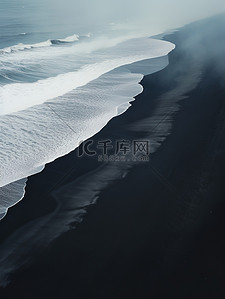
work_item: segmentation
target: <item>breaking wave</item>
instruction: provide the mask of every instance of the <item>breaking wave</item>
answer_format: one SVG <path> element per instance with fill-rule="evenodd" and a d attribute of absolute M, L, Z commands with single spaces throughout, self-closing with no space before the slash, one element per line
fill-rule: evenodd
<path fill-rule="evenodd" d="M 65 43 L 72 43 L 79 40 L 79 36 L 76 34 L 74 34 L 74 35 L 66 37 L 67 38 L 61 39 L 49 40 L 37 43 L 31 44 L 27 44 L 19 43 L 19 44 L 8 47 L 1 49 L 0 48 L 0 53 L 9 53 L 26 50 L 35 48 L 39 48 L 48 47 L 56 44 Z M 27 33 L 21 33 L 18 35 L 27 35 Z"/>

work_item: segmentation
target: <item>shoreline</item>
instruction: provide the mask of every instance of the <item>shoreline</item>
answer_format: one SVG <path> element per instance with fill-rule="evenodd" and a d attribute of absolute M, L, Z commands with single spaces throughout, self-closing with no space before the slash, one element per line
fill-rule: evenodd
<path fill-rule="evenodd" d="M 214 66 L 222 56 L 213 57 L 210 46 L 217 37 L 207 36 L 208 42 L 201 35 L 205 25 L 200 22 L 185 27 L 174 34 L 164 37 L 176 43 L 177 47 L 169 56 L 170 63 L 164 70 L 143 78 L 144 91 L 131 103 L 131 107 L 123 114 L 113 119 L 98 133 L 93 137 L 96 141 L 105 140 L 110 136 L 113 140 L 123 139 L 148 138 L 161 147 L 150 156 L 150 163 L 146 163 L 134 165 L 127 174 L 125 165 L 119 164 L 119 175 L 114 176 L 115 167 L 109 168 L 107 175 L 100 167 L 96 157 L 87 157 L 77 158 L 77 150 L 48 165 L 43 172 L 32 177 L 28 180 L 26 197 L 19 204 L 9 211 L 8 217 L 3 220 L 0 229 L 0 238 L 1 242 L 18 227 L 43 215 L 48 215 L 56 206 L 48 185 L 55 186 L 55 182 L 60 181 L 55 191 L 72 183 L 71 194 L 85 193 L 80 198 L 85 199 L 91 190 L 97 190 L 98 201 L 94 204 L 90 204 L 82 222 L 75 221 L 76 228 L 64 233 L 38 254 L 34 251 L 35 259 L 13 274 L 11 284 L 0 292 L 3 298 L 30 298 L 35 293 L 37 298 L 61 298 L 64 294 L 77 298 L 189 298 L 223 298 L 224 290 L 223 284 L 225 260 L 223 253 L 225 225 L 223 214 L 225 210 L 224 200 L 223 171 L 225 164 L 225 152 L 224 127 L 225 105 L 223 100 L 225 89 L 221 75 L 221 69 Z M 193 51 L 194 47 L 186 48 L 186 42 L 191 35 L 193 25 L 199 33 L 199 43 L 203 43 L 206 52 L 203 59 Z M 82 177 L 84 184 L 76 190 L 76 178 Z M 98 174 L 92 187 L 93 169 Z M 27 290 L 20 297 L 21 288 Z M 66 206 L 66 212 L 73 212 Z M 148 131 L 153 127 L 155 131 Z M 107 182 L 103 187 L 102 182 Z"/>
<path fill-rule="evenodd" d="M 131 74 L 128 70 L 126 64 L 138 63 L 137 61 L 144 59 L 158 57 L 166 54 L 174 48 L 170 43 L 144 38 L 146 39 L 132 40 L 127 44 L 112 48 L 112 57 L 108 54 L 103 57 L 103 62 L 89 64 L 77 72 L 70 72 L 63 75 L 63 79 L 67 79 L 69 86 L 62 87 L 60 81 L 61 76 L 51 77 L 43 81 L 38 81 L 29 85 L 21 83 L 17 86 L 12 84 L 4 88 L 9 98 L 12 92 L 11 107 L 14 101 L 18 101 L 25 94 L 25 98 L 28 102 L 30 108 L 20 111 L 13 116 L 13 124 L 21 134 L 21 136 L 16 145 L 11 148 L 8 144 L 14 145 L 15 135 L 15 130 L 10 130 L 10 125 L 12 121 L 10 115 L 4 115 L 1 119 L 2 123 L 8 130 L 1 135 L 4 141 L 2 149 L 2 159 L 6 161 L 2 165 L 1 186 L 5 186 L 12 182 L 16 182 L 22 178 L 30 176 L 39 171 L 39 167 L 54 160 L 58 157 L 63 156 L 73 150 L 78 146 L 80 141 L 88 138 L 93 135 L 106 125 L 109 120 L 117 114 L 117 106 L 125 102 L 129 102 L 133 96 L 139 93 L 140 89 L 138 83 L 143 75 L 139 74 Z M 46 92 L 45 104 L 36 105 L 38 96 Z M 41 84 L 41 88 L 36 92 L 32 104 L 29 100 L 32 95 L 32 85 L 36 91 Z M 51 79 L 58 81 L 58 89 L 51 85 Z M 9 151 L 13 153 L 9 159 L 3 155 Z M 78 88 L 74 89 L 72 87 L 74 79 Z M 135 54 L 129 55 L 122 54 L 130 51 Z M 58 96 L 54 101 L 54 106 L 52 103 L 53 96 Z M 14 93 L 14 88 L 18 88 L 18 92 Z M 63 91 L 67 96 L 61 96 Z M 136 45 L 140 46 L 137 52 Z M 11 167 L 15 170 L 10 172 Z M 122 50 L 121 58 L 119 54 Z M 72 96 L 73 101 L 69 100 Z M 29 130 L 25 131 L 28 126 Z M 124 64 L 124 68 L 120 66 Z M 118 72 L 118 68 L 122 73 Z M 36 144 L 35 148 L 32 144 Z M 57 92 L 59 88 L 60 93 Z"/>
<path fill-rule="evenodd" d="M 150 74 L 160 70 L 166 67 L 168 63 L 168 57 L 166 55 L 148 59 L 142 60 L 126 65 L 121 66 L 89 83 L 86 88 L 91 90 L 91 86 L 94 88 L 96 97 L 96 89 L 101 96 L 95 100 L 102 102 L 103 108 L 99 103 L 99 110 L 103 109 L 101 119 L 91 118 L 88 122 L 89 125 L 84 125 L 83 136 L 83 141 L 95 135 L 105 127 L 111 119 L 125 112 L 137 95 L 143 91 L 143 88 L 140 84 L 146 70 Z M 52 163 L 60 157 L 56 157 L 60 155 L 64 156 L 78 148 L 81 137 L 82 136 L 69 139 L 68 136 L 73 135 L 78 128 L 82 127 L 83 120 L 81 120 L 81 124 L 76 125 L 75 120 L 73 115 L 67 115 L 74 119 L 67 122 L 61 117 L 61 113 L 56 112 L 51 106 L 50 103 L 46 103 L 46 109 L 51 111 L 56 119 L 54 121 L 60 126 L 66 126 L 64 135 L 68 137 L 62 140 L 61 144 L 58 144 L 60 150 L 56 149 L 56 154 L 51 157 L 47 164 Z M 15 204 L 23 199 L 26 178 L 23 178 L 17 181 L 14 181 L 1 187 L 0 189 L 4 204 L 0 207 L 4 210 L 8 204 L 15 207 Z M 26 168 L 30 177 L 40 172 L 45 168 L 46 163 L 44 166 L 35 166 L 35 169 Z M 112 95 L 111 103 L 107 103 L 102 99 L 109 97 L 109 92 L 107 86 L 108 83 L 110 87 Z M 43 154 L 46 155 L 43 150 L 45 147 L 37 142 L 37 149 L 39 145 L 40 152 L 39 155 Z M 87 102 L 87 115 L 93 105 L 92 100 Z M 101 81 L 104 87 L 105 83 L 107 88 L 101 92 Z M 96 127 L 94 130 L 89 126 L 93 123 Z M 19 123 L 20 131 L 24 130 Z M 79 93 L 82 90 L 78 91 L 78 102 L 79 100 Z M 20 164 L 20 162 L 15 162 L 15 168 L 18 163 Z M 28 164 L 30 154 L 28 154 Z M 25 141 L 22 137 L 22 143 Z M 43 135 L 43 138 L 47 136 L 48 135 Z M 23 114 L 27 114 L 25 110 Z M 75 107 L 76 109 L 76 103 L 74 103 Z M 33 165 L 34 161 L 30 164 Z M 33 129 L 35 131 L 35 125 Z M 10 178 L 4 178 L 7 180 Z M 54 147 L 55 142 L 52 146 Z M 72 111 L 72 106 L 70 110 Z"/>

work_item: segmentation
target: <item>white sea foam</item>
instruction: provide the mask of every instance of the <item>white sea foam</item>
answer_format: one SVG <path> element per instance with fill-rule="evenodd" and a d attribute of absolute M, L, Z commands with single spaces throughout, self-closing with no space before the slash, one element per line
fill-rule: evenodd
<path fill-rule="evenodd" d="M 74 35 L 66 37 L 61 39 L 51 40 L 50 39 L 42 42 L 31 44 L 27 44 L 19 43 L 19 44 L 8 47 L 1 49 L 0 48 L 0 53 L 8 53 L 20 51 L 37 48 L 49 47 L 53 45 L 55 41 L 68 43 L 74 42 L 79 40 L 79 35 L 75 34 Z M 20 33 L 20 35 L 26 35 L 26 33 Z"/>
<path fill-rule="evenodd" d="M 51 39 L 46 41 L 34 44 L 27 44 L 19 43 L 19 44 L 8 47 L 1 49 L 0 48 L 0 53 L 9 53 L 19 51 L 21 51 L 34 48 L 48 47 L 52 45 Z"/>
<path fill-rule="evenodd" d="M 152 73 L 165 67 L 168 63 L 167 54 L 174 48 L 173 44 L 160 41 L 144 39 L 136 39 L 122 44 L 111 49 L 107 48 L 102 52 L 91 53 L 91 57 L 96 62 L 82 67 L 76 72 L 68 73 L 32 83 L 8 84 L 0 87 L 1 95 L 1 114 L 8 113 L 0 116 L 0 162 L 1 168 L 0 187 L 8 192 L 15 182 L 40 171 L 44 165 L 68 153 L 77 147 L 81 141 L 90 137 L 104 127 L 111 118 L 125 111 L 128 107 L 134 96 L 142 92 L 142 87 L 138 84 L 145 73 Z M 14 198 L 8 197 L 8 207 L 14 204 L 23 197 L 25 182 L 24 186 L 19 188 Z M 0 208 L 1 218 L 7 210 L 7 200 L 5 196 L 5 203 Z M 158 56 L 162 58 L 151 59 Z M 17 112 L 12 113 L 16 108 Z"/>
<path fill-rule="evenodd" d="M 45 104 L 35 106 L 17 113 L 1 116 L 0 133 L 0 158 L 1 172 L 0 187 L 28 176 L 38 171 L 40 167 L 53 160 L 71 151 L 78 146 L 80 141 L 84 140 L 98 132 L 110 119 L 118 114 L 118 107 L 131 101 L 133 97 L 142 91 L 142 87 L 138 84 L 144 75 L 132 73 L 125 67 L 112 71 L 82 87 L 76 89 L 65 95 Z M 167 65 L 167 57 L 162 57 L 157 69 L 161 69 Z M 149 73 L 156 71 L 155 67 L 151 68 L 152 60 L 149 60 Z M 55 114 L 52 109 L 56 112 Z"/>
<path fill-rule="evenodd" d="M 87 83 L 116 68 L 122 65 L 133 63 L 133 62 L 165 55 L 175 47 L 170 43 L 144 38 L 141 39 L 136 39 L 122 43 L 117 46 L 112 48 L 105 54 L 100 57 L 102 61 L 87 65 L 84 66 L 77 71 L 58 75 L 58 76 L 49 78 L 32 83 L 22 83 L 8 84 L 0 87 L 0 114 L 7 114 L 19 111 L 58 97 L 67 93 L 78 87 L 86 85 Z M 141 48 L 137 50 L 137 45 Z"/>
<path fill-rule="evenodd" d="M 40 64 L 40 61 L 44 61 L 45 63 L 52 60 L 56 63 L 61 60 L 62 57 L 69 57 L 73 56 L 73 62 L 76 61 L 77 63 L 77 57 L 74 55 L 80 55 L 79 59 L 85 55 L 85 59 L 87 55 L 97 51 L 103 51 L 110 48 L 114 47 L 123 42 L 129 40 L 134 37 L 128 34 L 124 36 L 119 36 L 108 38 L 105 36 L 99 36 L 95 38 L 88 38 L 80 42 L 75 44 L 71 43 L 70 47 L 65 47 L 65 43 L 58 47 L 51 46 L 43 47 L 37 47 L 32 49 L 32 51 L 18 51 L 10 52 L 10 55 L 5 55 L 8 54 L 0 51 L 0 61 L 1 69 L 10 64 L 14 67 L 17 66 L 22 65 L 22 66 L 36 63 Z M 51 40 L 52 42 L 59 40 Z"/>
<path fill-rule="evenodd" d="M 79 35 L 75 34 L 74 35 L 66 37 L 67 38 L 62 39 L 58 39 L 58 41 L 65 42 L 72 42 L 80 40 L 79 39 Z"/>
<path fill-rule="evenodd" d="M 8 209 L 20 201 L 23 197 L 25 193 L 25 188 L 27 179 L 25 178 L 18 181 L 12 183 L 1 188 L 0 189 L 0 199 L 1 197 L 0 204 L 0 221 L 5 216 L 8 210 Z"/>

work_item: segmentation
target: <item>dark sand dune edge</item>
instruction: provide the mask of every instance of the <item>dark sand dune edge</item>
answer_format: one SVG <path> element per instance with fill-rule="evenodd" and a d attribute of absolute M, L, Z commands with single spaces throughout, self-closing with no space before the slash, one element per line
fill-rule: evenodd
<path fill-rule="evenodd" d="M 95 181 L 89 180 L 87 173 L 100 165 L 95 158 L 77 158 L 75 152 L 48 165 L 43 172 L 29 179 L 25 199 L 11 211 L 0 227 L 0 236 L 2 240 L 17 227 L 41 215 L 47 215 L 55 209 L 56 204 L 49 189 L 51 180 L 53 187 L 60 173 L 69 175 L 54 190 L 69 184 L 82 174 L 87 181 L 79 192 L 86 192 L 81 196 L 87 197 L 87 192 L 97 189 L 98 200 L 96 204 L 89 207 L 82 223 L 53 242 L 48 249 L 34 259 L 32 263 L 12 276 L 12 282 L 6 289 L 1 290 L 2 298 L 10 298 L 17 293 L 17 298 L 61 298 L 66 294 L 67 298 L 223 298 L 225 292 L 224 287 L 224 236 L 225 190 L 224 186 L 225 148 L 225 101 L 224 67 L 221 63 L 225 46 L 223 42 L 225 32 L 222 21 L 209 20 L 185 27 L 178 32 L 165 38 L 178 46 L 170 55 L 170 64 L 166 69 L 143 79 L 144 92 L 137 99 L 126 113 L 112 120 L 95 138 L 97 140 L 126 138 L 132 140 L 138 138 L 150 138 L 151 144 L 156 145 L 163 143 L 151 157 L 150 162 L 134 166 L 127 174 L 127 164 L 111 164 L 98 170 L 94 171 Z M 218 26 L 216 35 L 207 29 Z M 65 206 L 66 218 L 70 213 L 71 207 Z M 7 260 L 18 262 L 15 254 Z M 34 235 L 31 240 L 38 239 L 40 234 Z M 4 260 L 1 264 L 3 271 L 6 264 Z M 52 230 L 51 224 L 47 229 Z M 67 170 L 72 167 L 71 173 Z"/>

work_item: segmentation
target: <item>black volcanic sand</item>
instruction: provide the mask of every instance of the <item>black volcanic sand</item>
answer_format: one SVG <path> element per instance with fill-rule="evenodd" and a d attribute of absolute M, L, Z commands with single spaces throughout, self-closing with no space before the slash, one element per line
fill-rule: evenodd
<path fill-rule="evenodd" d="M 130 125 L 142 119 L 148 120 L 153 116 L 160 102 L 164 100 L 169 90 L 176 99 L 178 88 L 185 97 L 178 102 L 180 110 L 173 115 L 173 125 L 172 132 L 152 156 L 149 163 L 141 163 L 133 167 L 125 178 L 113 181 L 107 188 L 100 190 L 97 203 L 87 208 L 87 213 L 77 228 L 62 235 L 33 259 L 30 263 L 13 274 L 9 286 L 0 290 L 0 298 L 127 298 L 188 299 L 197 298 L 225 298 L 225 174 L 225 72 L 224 60 L 225 46 L 225 20 L 224 16 L 192 24 L 165 38 L 178 46 L 169 56 L 170 63 L 167 68 L 143 79 L 144 92 L 138 96 L 130 109 L 124 114 L 111 120 L 107 126 L 93 138 L 101 141 L 107 137 L 133 139 L 146 136 L 146 132 L 129 130 Z M 99 165 L 95 157 L 77 158 L 76 151 L 48 165 L 42 173 L 29 178 L 24 200 L 10 210 L 7 216 L 0 224 L 0 238 L 1 242 L 18 227 L 42 215 L 46 215 L 56 207 L 50 191 L 57 188 L 94 169 Z M 188 71 L 188 78 L 193 78 L 191 66 L 201 68 L 201 78 L 187 93 L 185 87 L 187 76 L 183 74 Z"/>

